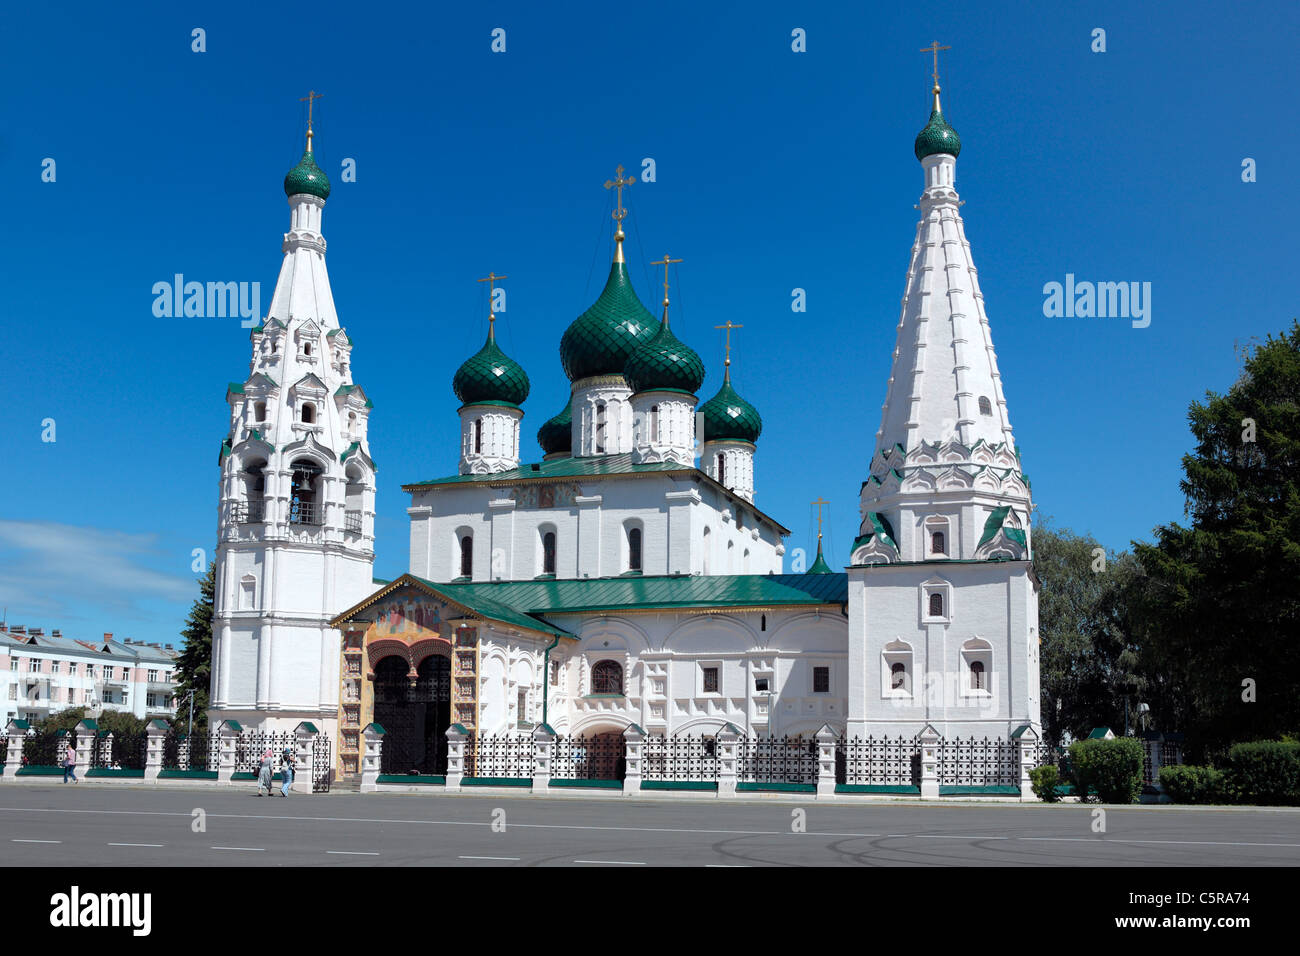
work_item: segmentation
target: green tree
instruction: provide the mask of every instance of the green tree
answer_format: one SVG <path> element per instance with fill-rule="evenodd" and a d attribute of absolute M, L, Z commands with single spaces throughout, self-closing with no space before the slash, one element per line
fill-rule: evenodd
<path fill-rule="evenodd" d="M 1136 556 L 1146 572 L 1147 586 L 1140 595 L 1150 632 L 1143 649 L 1151 672 L 1161 677 L 1154 691 L 1188 734 L 1192 755 L 1221 753 L 1231 742 L 1270 738 L 1300 728 L 1300 508 L 1300 321 L 1258 346 L 1247 355 L 1241 375 L 1225 395 L 1207 392 L 1204 402 L 1192 402 L 1188 417 L 1196 449 L 1183 457 L 1183 490 L 1190 527 L 1172 523 L 1157 529 L 1155 544 L 1136 544 Z"/>
<path fill-rule="evenodd" d="M 189 729 L 189 693 L 193 691 L 194 732 L 206 732 L 207 713 L 211 672 L 212 634 L 215 582 L 215 563 L 211 563 L 200 583 L 200 595 L 193 605 L 182 634 L 184 640 L 181 652 L 177 660 L 176 685 L 177 714 L 172 725 L 183 733 Z"/>
<path fill-rule="evenodd" d="M 1107 553 L 1093 537 L 1051 527 L 1045 520 L 1035 526 L 1033 536 L 1034 569 L 1040 581 L 1039 603 L 1041 700 L 1045 735 L 1050 742 L 1058 745 L 1066 731 L 1076 739 L 1085 737 L 1093 726 L 1110 726 L 1123 733 L 1126 699 L 1132 707 L 1146 683 L 1138 671 L 1137 626 L 1129 612 L 1129 596 L 1141 571 L 1131 553 Z"/>

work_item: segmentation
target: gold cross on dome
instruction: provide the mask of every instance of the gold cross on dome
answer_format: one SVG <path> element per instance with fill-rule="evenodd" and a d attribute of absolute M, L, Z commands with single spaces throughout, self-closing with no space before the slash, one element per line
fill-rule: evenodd
<path fill-rule="evenodd" d="M 940 46 L 938 41 L 933 41 L 931 46 L 920 50 L 921 53 L 930 52 L 933 56 L 933 70 L 932 74 L 936 87 L 938 84 L 937 61 L 938 52 L 943 51 L 950 50 L 952 46 Z"/>
<path fill-rule="evenodd" d="M 818 509 L 818 514 L 817 518 L 818 526 L 818 539 L 821 540 L 822 536 L 822 507 L 830 502 L 820 497 L 811 503 L 816 505 Z"/>
<path fill-rule="evenodd" d="M 621 222 L 626 215 L 626 211 L 622 204 L 621 196 L 623 188 L 628 187 L 635 181 L 635 177 L 630 176 L 623 178 L 624 167 L 620 164 L 616 169 L 616 177 L 612 180 L 607 180 L 604 184 L 605 189 L 616 188 L 617 192 L 616 208 L 612 215 L 618 224 L 618 230 L 621 234 Z"/>
<path fill-rule="evenodd" d="M 668 274 L 669 265 L 683 262 L 683 259 L 671 259 L 667 253 L 662 260 L 651 261 L 650 265 L 663 265 L 665 272 L 664 285 L 664 305 L 667 306 L 669 302 L 668 291 L 669 287 Z"/>
<path fill-rule="evenodd" d="M 729 375 L 730 357 L 730 334 L 733 329 L 739 329 L 745 326 L 733 323 L 730 319 L 723 325 L 716 325 L 715 329 L 726 329 L 725 346 L 725 360 L 724 365 Z"/>
<path fill-rule="evenodd" d="M 475 281 L 478 282 L 488 281 L 490 283 L 489 302 L 489 314 L 490 332 L 494 325 L 495 316 L 494 311 L 494 288 L 495 282 L 509 278 L 505 275 L 498 275 L 491 271 L 488 277 L 480 278 Z"/>
<path fill-rule="evenodd" d="M 311 152 L 311 142 L 313 134 L 312 127 L 312 108 L 314 104 L 314 99 L 321 98 L 324 94 L 318 94 L 312 89 L 307 97 L 300 98 L 300 102 L 305 101 L 309 103 L 308 127 L 307 132 L 307 151 Z"/>

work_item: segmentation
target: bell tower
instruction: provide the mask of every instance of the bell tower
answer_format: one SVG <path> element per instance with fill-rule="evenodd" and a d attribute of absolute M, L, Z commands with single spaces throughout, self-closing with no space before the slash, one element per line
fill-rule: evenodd
<path fill-rule="evenodd" d="M 268 313 L 251 332 L 251 360 L 247 379 L 228 385 L 229 431 L 221 446 L 210 721 L 233 719 L 250 728 L 289 730 L 305 719 L 336 738 L 339 697 L 339 632 L 327 622 L 373 590 L 375 468 L 366 438 L 372 403 L 351 375 L 352 342 L 338 321 L 326 269 L 322 211 L 331 190 L 328 177 L 315 161 L 309 106 L 306 150 L 283 182 L 292 217 L 282 242 L 283 260 Z"/>

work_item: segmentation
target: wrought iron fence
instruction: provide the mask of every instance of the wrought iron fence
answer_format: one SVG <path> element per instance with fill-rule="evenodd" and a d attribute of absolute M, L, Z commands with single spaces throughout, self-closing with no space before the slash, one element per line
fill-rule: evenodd
<path fill-rule="evenodd" d="M 552 777 L 562 779 L 586 779 L 621 780 L 625 775 L 625 762 L 626 744 L 621 734 L 599 734 L 590 736 L 576 735 L 562 735 L 555 738 L 552 767 Z"/>
<path fill-rule="evenodd" d="M 941 786 L 994 786 L 1019 784 L 1019 747 L 1016 741 L 1006 739 L 976 738 L 972 736 L 968 738 L 946 738 L 941 741 L 939 749 L 939 782 Z"/>
<path fill-rule="evenodd" d="M 23 765 L 34 767 L 38 766 L 55 767 L 62 766 L 66 749 L 69 745 L 75 746 L 76 739 L 75 733 L 55 731 L 38 732 L 30 729 L 24 737 L 23 748 Z"/>
<path fill-rule="evenodd" d="M 895 736 L 839 737 L 836 743 L 836 780 L 838 784 L 882 786 L 920 786 L 920 746 L 916 737 Z"/>
<path fill-rule="evenodd" d="M 531 738 L 506 734 L 493 735 L 472 735 L 466 740 L 464 754 L 465 764 L 464 775 L 472 777 L 483 777 L 520 778 L 533 776 L 535 746 Z"/>
<path fill-rule="evenodd" d="M 102 731 L 96 737 L 90 749 L 90 769 L 145 770 L 147 757 L 147 734 L 128 734 L 120 735 Z"/>
<path fill-rule="evenodd" d="M 330 739 L 327 734 L 320 733 L 313 740 L 312 793 L 329 792 L 333 768 L 331 758 L 332 748 Z"/>
<path fill-rule="evenodd" d="M 772 783 L 812 783 L 816 781 L 818 764 L 816 738 L 801 736 L 762 736 L 741 738 L 738 757 L 737 782 Z"/>
<path fill-rule="evenodd" d="M 717 737 L 701 735 L 675 735 L 650 734 L 645 737 L 642 750 L 641 773 L 643 779 L 654 781 L 717 781 L 719 772 Z"/>
<path fill-rule="evenodd" d="M 197 733 L 187 734 L 171 730 L 163 737 L 161 767 L 165 770 L 194 771 L 215 771 L 218 765 L 219 737 L 214 734 Z"/>

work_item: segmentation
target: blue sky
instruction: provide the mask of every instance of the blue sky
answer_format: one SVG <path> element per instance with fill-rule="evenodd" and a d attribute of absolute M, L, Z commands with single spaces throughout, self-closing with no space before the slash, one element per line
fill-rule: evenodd
<path fill-rule="evenodd" d="M 179 273 L 199 281 L 258 281 L 269 304 L 288 216 L 280 181 L 301 153 L 307 89 L 318 89 L 316 154 L 335 185 L 323 218 L 336 306 L 355 344 L 353 374 L 374 401 L 370 445 L 380 469 L 377 575 L 389 578 L 406 568 L 405 482 L 454 473 L 458 428 L 450 377 L 485 336 L 485 290 L 473 281 L 491 270 L 510 275 L 499 341 L 531 375 L 525 435 L 561 407 L 568 392 L 557 354 L 563 328 L 596 297 L 608 267 L 611 196 L 600 186 L 620 163 L 636 171 L 651 156 L 658 178 L 630 189 L 629 259 L 643 301 L 657 300 L 649 259 L 680 256 L 673 329 L 706 358 L 708 397 L 722 380 L 720 321 L 737 321 L 734 382 L 765 418 L 757 462 L 757 503 L 793 530 L 791 547 L 811 544 L 815 497 L 829 498 L 829 549 L 840 564 L 857 530 L 857 494 L 879 421 L 922 179 L 911 141 L 928 117 L 929 41 L 952 45 L 941 61 L 945 113 L 964 139 L 957 175 L 1014 427 L 1040 511 L 1117 549 L 1183 514 L 1178 485 L 1189 401 L 1230 385 L 1240 368 L 1233 344 L 1285 328 L 1297 313 L 1289 280 L 1296 253 L 1294 66 L 1279 43 L 1300 27 L 1295 4 L 1122 3 L 886 6 L 758 3 L 413 5 L 408 12 L 320 1 L 309 6 L 268 4 L 7 6 L 0 25 L 0 305 L 8 380 L 0 509 L 0 599 L 11 623 L 174 641 L 195 593 L 192 549 L 215 546 L 218 448 L 227 428 L 226 382 L 245 378 L 250 346 L 238 319 L 154 319 L 152 285 Z M 1043 286 L 1070 273 L 1080 279 L 1152 283 L 1152 323 L 1043 317 Z M 793 288 L 807 290 L 808 312 L 790 312 Z M 1243 158 L 1257 161 L 1258 183 L 1241 182 Z M 207 52 L 191 52 L 192 28 L 205 29 Z M 807 31 L 807 53 L 791 51 L 793 28 Z M 506 53 L 490 52 L 495 27 L 506 29 Z M 1106 29 L 1106 53 L 1091 52 L 1093 29 Z M 341 182 L 340 163 L 356 160 L 357 182 Z M 56 160 L 56 182 L 41 182 L 44 158 Z M 56 420 L 56 442 L 41 441 L 45 418 Z"/>

